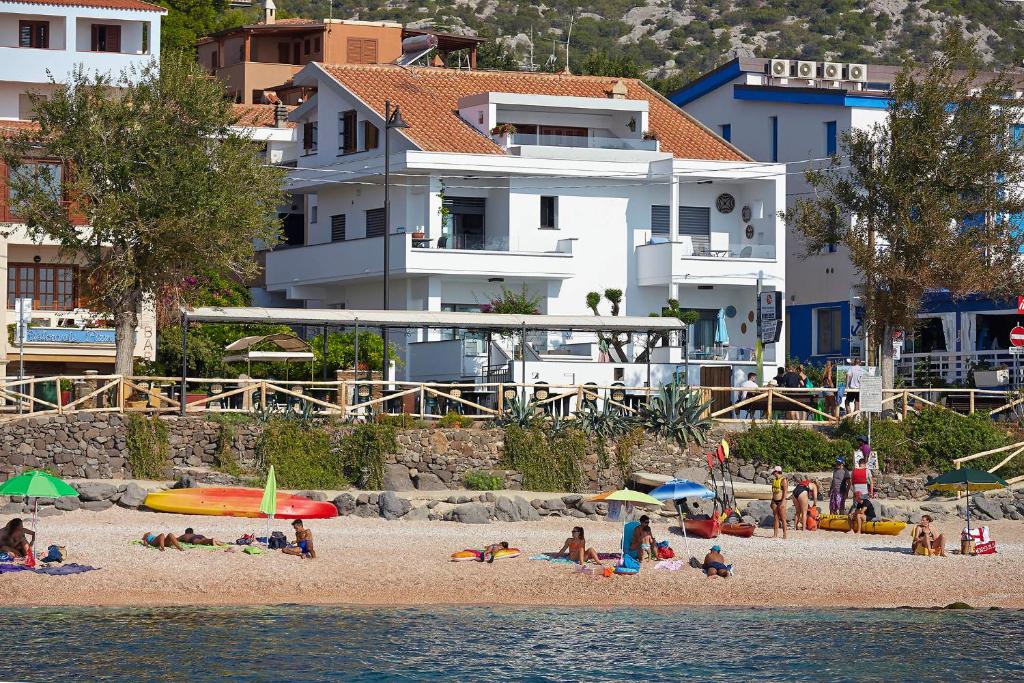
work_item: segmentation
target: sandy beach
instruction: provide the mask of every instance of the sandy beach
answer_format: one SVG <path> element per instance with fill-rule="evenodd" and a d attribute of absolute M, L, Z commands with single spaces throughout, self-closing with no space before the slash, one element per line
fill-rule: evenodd
<path fill-rule="evenodd" d="M 538 522 L 473 525 L 442 522 L 398 522 L 350 517 L 308 522 L 315 534 L 318 559 L 309 561 L 272 552 L 259 556 L 216 550 L 159 551 L 130 544 L 146 531 L 182 533 L 186 525 L 221 540 L 264 529 L 262 520 L 175 515 L 114 509 L 101 512 L 76 512 L 41 520 L 40 544 L 66 544 L 70 561 L 102 568 L 79 575 L 52 577 L 24 572 L 0 575 L 0 600 L 7 606 L 56 605 L 110 606 L 283 604 L 418 605 L 471 604 L 540 605 L 686 605 L 852 607 L 940 606 L 959 600 L 978 607 L 1024 608 L 1024 591 L 1019 576 L 1024 556 L 1024 524 L 1006 521 L 989 523 L 1000 552 L 990 556 L 931 558 L 909 555 L 909 528 L 898 537 L 862 536 L 823 531 L 790 533 L 789 540 L 771 539 L 771 531 L 759 530 L 752 539 L 717 538 L 737 572 L 735 578 L 709 580 L 693 568 L 668 571 L 646 564 L 640 576 L 603 578 L 580 573 L 571 565 L 528 560 L 526 556 L 559 549 L 576 519 L 548 519 Z M 524 551 L 521 557 L 489 564 L 449 562 L 451 551 L 503 540 Z M 585 524 L 588 542 L 602 552 L 616 551 L 622 526 L 604 521 Z M 667 535 L 678 556 L 685 557 L 683 540 L 674 526 L 655 526 L 659 539 Z M 702 558 L 712 541 L 690 540 L 691 551 Z M 958 538 L 959 524 L 955 520 L 939 525 L 949 538 Z M 273 528 L 291 533 L 286 521 L 276 521 Z"/>

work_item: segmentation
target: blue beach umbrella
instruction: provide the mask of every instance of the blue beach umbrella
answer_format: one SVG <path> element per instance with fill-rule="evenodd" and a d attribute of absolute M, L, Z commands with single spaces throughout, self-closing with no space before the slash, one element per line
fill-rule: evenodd
<path fill-rule="evenodd" d="M 717 314 L 714 342 L 719 345 L 726 346 L 730 344 L 729 336 L 726 324 L 726 318 L 724 309 L 720 308 Z"/>
<path fill-rule="evenodd" d="M 715 499 L 715 493 L 703 485 L 689 480 L 676 479 L 669 481 L 650 492 L 650 496 L 659 500 L 677 500 L 687 498 Z M 691 556 L 688 546 L 688 539 L 682 510 L 677 507 L 679 515 L 681 529 L 688 558 Z"/>

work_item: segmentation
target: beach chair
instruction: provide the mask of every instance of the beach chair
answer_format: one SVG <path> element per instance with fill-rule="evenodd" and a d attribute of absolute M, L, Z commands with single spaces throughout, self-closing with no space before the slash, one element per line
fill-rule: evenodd
<path fill-rule="evenodd" d="M 639 525 L 639 521 L 634 521 L 624 524 L 623 535 L 621 544 L 622 558 L 616 570 L 617 573 L 626 574 L 638 573 L 640 568 L 640 562 L 636 552 L 630 549 L 631 542 L 634 531 Z"/>

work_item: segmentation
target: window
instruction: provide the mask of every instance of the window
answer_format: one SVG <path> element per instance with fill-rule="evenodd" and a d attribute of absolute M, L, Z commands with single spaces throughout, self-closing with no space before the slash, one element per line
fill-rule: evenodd
<path fill-rule="evenodd" d="M 62 166 L 58 164 L 41 162 L 33 162 L 24 164 L 16 169 L 8 169 L 8 178 L 20 177 L 29 180 L 33 180 L 39 185 L 50 190 L 52 196 L 57 199 L 61 199 L 63 195 L 62 184 Z M 8 184 L 8 192 L 9 206 L 13 207 L 17 200 L 16 189 Z"/>
<path fill-rule="evenodd" d="M 118 25 L 92 24 L 92 31 L 91 50 L 97 52 L 121 52 L 121 27 Z"/>
<path fill-rule="evenodd" d="M 339 141 L 338 146 L 343 154 L 349 154 L 357 151 L 357 114 L 355 110 L 344 111 L 338 114 L 338 121 Z"/>
<path fill-rule="evenodd" d="M 331 216 L 331 242 L 344 241 L 346 238 L 346 215 L 343 214 Z"/>
<path fill-rule="evenodd" d="M 290 47 L 289 43 L 285 42 L 279 42 L 278 45 L 278 63 L 286 64 L 290 62 L 289 56 L 290 52 Z"/>
<path fill-rule="evenodd" d="M 690 347 L 699 352 L 709 352 L 715 345 L 715 331 L 717 324 L 718 309 L 695 309 L 699 317 L 697 321 L 692 325 L 690 333 L 691 334 Z"/>
<path fill-rule="evenodd" d="M 721 132 L 721 136 L 726 142 L 731 142 L 731 124 L 721 124 L 720 127 Z"/>
<path fill-rule="evenodd" d="M 310 208 L 310 223 L 318 223 L 318 205 L 312 205 Z"/>
<path fill-rule="evenodd" d="M 19 93 L 19 119 L 24 120 L 31 120 L 35 118 L 35 108 L 30 95 L 26 93 Z"/>
<path fill-rule="evenodd" d="M 710 248 L 710 207 L 701 207 L 679 206 L 679 220 L 678 235 L 683 236 L 690 236 L 695 254 L 699 255 L 707 252 Z"/>
<path fill-rule="evenodd" d="M 150 50 L 150 22 L 144 22 L 142 25 L 142 54 L 149 54 Z"/>
<path fill-rule="evenodd" d="M 670 217 L 669 206 L 665 205 L 653 205 L 651 208 L 651 229 L 652 235 L 669 235 L 670 231 Z"/>
<path fill-rule="evenodd" d="M 212 70 L 215 70 L 219 68 L 219 52 L 215 49 L 211 54 L 211 61 L 210 65 Z"/>
<path fill-rule="evenodd" d="M 318 143 L 317 139 L 318 133 L 317 126 L 317 122 L 313 121 L 314 122 L 307 122 L 303 124 L 303 148 L 306 154 L 310 154 L 316 152 Z"/>
<path fill-rule="evenodd" d="M 8 286 L 7 305 L 9 309 L 13 309 L 17 298 L 32 298 L 33 308 L 39 310 L 73 310 L 77 305 L 77 269 L 73 266 L 34 264 L 11 264 L 8 269 Z"/>
<path fill-rule="evenodd" d="M 49 48 L 49 22 L 43 21 L 19 21 L 19 47 L 26 48 L 37 48 L 44 49 Z"/>
<path fill-rule="evenodd" d="M 439 331 L 441 340 L 465 339 L 470 340 L 480 340 L 479 348 L 482 352 L 486 347 L 487 333 L 479 330 L 471 331 L 460 329 L 443 328 Z M 440 307 L 440 312 L 457 312 L 478 313 L 482 312 L 481 304 L 470 304 L 442 303 Z"/>
<path fill-rule="evenodd" d="M 815 311 L 817 328 L 816 335 L 816 355 L 829 355 L 840 354 L 842 347 L 842 308 L 820 308 Z"/>
<path fill-rule="evenodd" d="M 238 62 L 245 62 L 245 47 L 244 43 L 239 45 L 238 58 Z"/>
<path fill-rule="evenodd" d="M 378 42 L 376 39 L 360 38 L 348 38 L 346 46 L 346 62 L 356 64 L 372 64 L 377 62 L 378 58 Z"/>
<path fill-rule="evenodd" d="M 778 117 L 773 115 L 770 119 L 770 162 L 778 162 Z"/>
<path fill-rule="evenodd" d="M 316 53 L 320 53 L 321 49 L 321 38 L 318 36 L 313 39 L 313 51 Z"/>
<path fill-rule="evenodd" d="M 825 148 L 826 156 L 830 157 L 836 154 L 837 150 L 837 125 L 835 121 L 830 121 L 825 123 Z"/>
<path fill-rule="evenodd" d="M 540 199 L 540 229 L 557 229 L 557 197 L 551 196 L 542 196 Z"/>
<path fill-rule="evenodd" d="M 385 231 L 385 223 L 384 208 L 371 209 L 366 211 L 366 237 L 374 237 L 383 236 Z"/>
<path fill-rule="evenodd" d="M 262 89 L 254 89 L 251 95 L 253 104 L 265 104 L 265 91 Z"/>
<path fill-rule="evenodd" d="M 311 41 L 308 37 L 304 41 L 304 54 L 308 56 L 311 52 Z"/>
<path fill-rule="evenodd" d="M 379 145 L 379 130 L 375 125 L 368 121 L 363 121 L 364 135 L 364 149 L 367 150 L 376 149 Z"/>

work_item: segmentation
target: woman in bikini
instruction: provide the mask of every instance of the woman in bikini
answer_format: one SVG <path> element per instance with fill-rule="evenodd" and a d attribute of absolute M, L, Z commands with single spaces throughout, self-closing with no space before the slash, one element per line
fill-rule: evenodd
<path fill-rule="evenodd" d="M 592 548 L 587 548 L 583 528 L 579 526 L 572 528 L 572 536 L 566 540 L 558 555 L 566 555 L 572 560 L 581 565 L 587 562 L 592 562 L 601 564 L 597 552 Z"/>
<path fill-rule="evenodd" d="M 923 515 L 918 525 L 914 527 L 912 538 L 912 552 L 916 554 L 927 554 L 932 555 L 945 556 L 945 540 L 943 534 L 936 534 L 935 530 L 931 527 L 932 519 L 929 515 Z"/>
<path fill-rule="evenodd" d="M 792 496 L 795 508 L 794 529 L 799 530 L 804 529 L 806 525 L 806 519 L 810 503 L 811 488 L 810 487 L 811 482 L 805 479 L 799 482 L 793 489 Z"/>
<path fill-rule="evenodd" d="M 34 531 L 26 528 L 21 518 L 12 518 L 0 531 L 0 552 L 6 553 L 12 557 L 19 558 L 27 557 L 31 549 L 31 544 L 27 539 L 26 534 L 31 535 L 34 543 L 35 535 Z"/>
<path fill-rule="evenodd" d="M 142 538 L 143 544 L 159 549 L 161 551 L 165 551 L 167 544 L 181 551 L 185 551 L 179 543 L 175 534 L 170 532 L 163 534 L 157 534 L 150 532 L 146 532 Z"/>
<path fill-rule="evenodd" d="M 786 503 L 788 483 L 783 475 L 782 466 L 776 465 L 773 469 L 773 478 L 771 483 L 772 491 L 772 495 L 770 506 L 773 513 L 773 538 L 777 538 L 780 526 L 784 539 L 788 538 L 787 533 L 786 510 Z"/>

